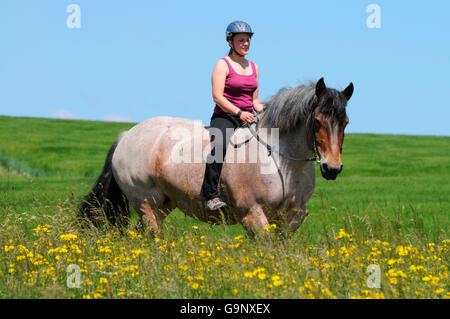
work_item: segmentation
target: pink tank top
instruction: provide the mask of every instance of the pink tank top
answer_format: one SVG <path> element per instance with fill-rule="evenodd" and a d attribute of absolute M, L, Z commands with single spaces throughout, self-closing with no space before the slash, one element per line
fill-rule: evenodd
<path fill-rule="evenodd" d="M 252 67 L 253 74 L 249 75 L 241 75 L 235 72 L 228 60 L 226 58 L 222 58 L 224 59 L 228 66 L 229 72 L 226 78 L 224 90 L 224 97 L 228 99 L 233 105 L 239 108 L 243 111 L 254 113 L 253 96 L 254 91 L 257 89 L 258 85 L 256 78 L 256 70 L 255 66 L 253 62 L 249 61 Z M 214 109 L 214 113 L 219 114 L 226 114 L 226 112 L 216 104 Z"/>

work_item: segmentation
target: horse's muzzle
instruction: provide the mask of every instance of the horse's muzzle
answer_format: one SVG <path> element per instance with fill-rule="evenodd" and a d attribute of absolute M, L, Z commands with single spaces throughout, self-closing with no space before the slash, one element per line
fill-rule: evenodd
<path fill-rule="evenodd" d="M 321 173 L 324 178 L 328 180 L 335 180 L 338 174 L 342 171 L 343 167 L 342 163 L 338 168 L 332 167 L 325 163 L 322 163 L 320 166 Z"/>

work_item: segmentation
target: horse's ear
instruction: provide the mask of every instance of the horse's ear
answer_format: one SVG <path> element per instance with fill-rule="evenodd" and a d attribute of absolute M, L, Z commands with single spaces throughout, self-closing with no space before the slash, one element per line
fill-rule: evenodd
<path fill-rule="evenodd" d="M 354 89 L 354 87 L 352 81 L 343 92 L 342 90 L 343 95 L 346 97 L 347 101 L 350 99 L 353 93 Z"/>
<path fill-rule="evenodd" d="M 323 77 L 316 83 L 316 94 L 317 98 L 319 98 L 325 93 L 326 89 L 326 88 Z"/>

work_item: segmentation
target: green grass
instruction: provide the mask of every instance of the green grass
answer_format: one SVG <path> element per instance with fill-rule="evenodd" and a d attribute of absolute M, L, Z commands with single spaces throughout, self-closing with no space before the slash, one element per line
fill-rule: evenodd
<path fill-rule="evenodd" d="M 430 258 L 436 258 L 427 249 L 429 242 L 439 245 L 449 237 L 450 137 L 361 134 L 346 134 L 342 157 L 345 168 L 336 181 L 327 181 L 322 178 L 317 167 L 317 183 L 314 194 L 307 205 L 310 215 L 293 237 L 286 243 L 267 243 L 250 241 L 241 226 L 210 226 L 186 217 L 178 209 L 165 220 L 165 240 L 153 243 L 144 232 L 142 238 L 118 235 L 107 229 L 88 233 L 77 226 L 74 214 L 79 201 L 92 187 L 103 166 L 108 149 L 122 131 L 132 127 L 134 123 L 111 123 L 87 121 L 8 117 L 0 116 L 0 235 L 0 247 L 14 243 L 15 249 L 20 244 L 43 255 L 52 265 L 51 256 L 47 256 L 50 245 L 62 244 L 58 236 L 66 232 L 77 233 L 80 244 L 88 244 L 82 254 L 96 259 L 98 241 L 110 240 L 114 256 L 121 256 L 120 245 L 130 251 L 137 248 L 146 250 L 136 261 L 140 268 L 139 275 L 115 282 L 107 291 L 95 292 L 106 288 L 100 285 L 101 269 L 86 267 L 93 284 L 74 291 L 65 286 L 65 268 L 57 268 L 54 280 L 42 277 L 40 266 L 28 260 L 28 267 L 39 269 L 38 274 L 19 275 L 20 262 L 15 263 L 16 271 L 8 273 L 12 257 L 5 250 L 0 249 L 0 297 L 59 297 L 78 298 L 96 293 L 104 297 L 117 297 L 120 289 L 126 289 L 125 297 L 180 298 L 267 297 L 329 297 L 326 292 L 309 288 L 311 278 L 318 280 L 322 277 L 309 274 L 315 263 L 308 258 L 316 258 L 324 262 L 329 257 L 325 252 L 333 249 L 337 251 L 343 246 L 335 238 L 341 228 L 352 235 L 357 248 L 354 260 L 362 256 L 369 262 L 370 247 L 363 244 L 367 239 L 371 243 L 377 240 L 388 242 L 392 250 L 384 252 L 376 262 L 384 265 L 395 256 L 389 255 L 400 245 L 410 245 L 426 250 Z M 195 270 L 198 265 L 188 259 L 189 253 L 200 254 L 202 247 L 196 246 L 203 234 L 206 246 L 222 243 L 231 247 L 220 251 L 216 257 L 253 260 L 255 267 L 259 263 L 275 277 L 278 273 L 284 280 L 283 286 L 271 287 L 263 279 L 247 286 L 227 273 L 241 273 L 241 278 L 250 264 L 244 263 L 220 265 L 222 270 L 212 269 L 213 278 L 199 282 L 198 289 L 193 289 Z M 336 268 L 330 278 L 339 284 L 328 284 L 333 296 L 343 298 L 359 295 L 370 295 L 364 291 L 366 273 L 354 265 Z M 434 293 L 438 286 L 432 287 L 420 281 L 422 277 L 401 287 L 387 282 L 379 291 L 387 297 L 439 297 L 446 293 Z M 434 264 L 428 259 L 427 270 L 436 276 L 439 272 L 433 266 L 448 267 L 448 257 Z M 191 267 L 192 274 L 181 274 L 174 269 L 180 258 Z M 254 259 L 247 254 L 258 251 L 275 258 L 270 265 L 266 259 Z M 186 236 L 188 245 L 162 250 L 162 244 L 178 243 Z M 50 235 L 37 233 L 33 229 L 42 224 L 51 225 Z M 287 256 L 295 256 L 298 266 L 278 262 Z M 23 283 L 35 275 L 41 280 L 30 286 Z M 129 231 L 135 231 L 137 219 L 135 215 Z M 288 279 L 297 282 L 284 288 Z M 237 241 L 241 244 L 239 248 L 233 248 Z M 353 286 L 347 281 L 351 279 L 357 284 Z M 405 273 L 409 266 L 404 259 Z M 350 270 L 359 273 L 352 277 Z M 304 282 L 306 286 L 302 292 L 300 288 Z M 234 239 L 243 234 L 245 239 Z"/>

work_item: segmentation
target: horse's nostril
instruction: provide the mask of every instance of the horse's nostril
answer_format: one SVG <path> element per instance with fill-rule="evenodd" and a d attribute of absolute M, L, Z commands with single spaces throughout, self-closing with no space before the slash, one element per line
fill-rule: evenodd
<path fill-rule="evenodd" d="M 341 164 L 339 169 L 338 172 L 339 174 L 341 172 L 343 168 L 343 164 Z"/>
<path fill-rule="evenodd" d="M 328 165 L 326 163 L 323 163 L 322 167 L 323 165 L 323 170 L 326 171 L 328 171 Z"/>

